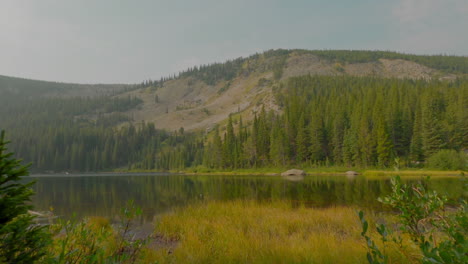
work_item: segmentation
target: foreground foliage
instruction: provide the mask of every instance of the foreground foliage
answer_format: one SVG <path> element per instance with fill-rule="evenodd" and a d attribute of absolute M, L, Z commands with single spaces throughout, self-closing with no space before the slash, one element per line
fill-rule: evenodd
<path fill-rule="evenodd" d="M 369 263 L 373 264 L 384 263 L 390 263 L 389 257 L 385 252 L 385 242 L 391 242 L 397 245 L 404 251 L 402 234 L 406 234 L 420 249 L 421 259 L 422 263 L 468 263 L 468 243 L 467 239 L 468 231 L 468 214 L 465 200 L 461 201 L 461 205 L 453 212 L 447 212 L 445 206 L 448 199 L 439 195 L 434 191 L 428 191 L 423 184 L 419 184 L 411 186 L 402 183 L 399 177 L 392 178 L 392 193 L 379 200 L 393 209 L 399 211 L 398 218 L 401 232 L 395 232 L 384 224 L 378 225 L 376 229 L 384 245 L 383 250 L 379 248 L 367 233 L 369 224 L 365 219 L 362 210 L 359 214 L 363 229 L 361 234 L 366 240 L 368 247 L 367 259 Z"/>
<path fill-rule="evenodd" d="M 27 211 L 33 207 L 27 205 L 33 193 L 31 188 L 32 182 L 28 184 L 22 184 L 20 181 L 22 176 L 27 176 L 28 172 L 27 167 L 20 164 L 20 161 L 13 158 L 13 153 L 9 153 L 6 147 L 5 132 L 1 130 L 0 135 L 0 263 L 30 263 L 42 259 L 46 256 L 46 247 L 50 241 L 50 237 L 45 228 L 35 225 L 34 217 Z"/>
<path fill-rule="evenodd" d="M 7 152 L 5 134 L 2 130 L 0 136 L 0 263 L 135 263 L 141 259 L 146 239 L 136 239 L 132 236 L 130 227 L 137 217 L 141 215 L 141 210 L 131 202 L 121 211 L 119 224 L 115 227 L 111 226 L 107 219 L 86 219 L 81 222 L 60 220 L 51 226 L 40 225 L 33 213 L 29 211 L 33 207 L 29 203 L 33 192 L 31 187 L 35 182 L 25 183 L 21 182 L 21 177 L 29 175 L 28 167 L 20 165 L 20 160 L 15 159 L 12 153 Z"/>
<path fill-rule="evenodd" d="M 68 220 L 69 221 L 59 220 L 58 223 L 51 226 L 51 230 L 55 234 L 53 242 L 50 246 L 51 263 L 141 263 L 141 252 L 144 248 L 147 238 L 143 239 L 136 239 L 132 236 L 130 227 L 135 219 L 141 214 L 141 210 L 130 201 L 125 208 L 121 210 L 120 221 L 116 228 L 112 226 L 108 220 L 104 218 L 89 218 L 79 222 Z"/>

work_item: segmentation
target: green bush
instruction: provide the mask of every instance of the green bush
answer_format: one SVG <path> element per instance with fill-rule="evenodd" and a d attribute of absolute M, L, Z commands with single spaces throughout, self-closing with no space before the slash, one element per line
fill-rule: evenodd
<path fill-rule="evenodd" d="M 362 210 L 359 214 L 363 230 L 361 236 L 365 238 L 368 250 L 367 259 L 370 264 L 388 264 L 389 260 L 386 252 L 387 242 L 396 244 L 404 252 L 406 243 L 411 242 L 420 249 L 420 254 L 417 258 L 418 263 L 428 264 L 432 263 L 445 264 L 468 263 L 468 242 L 466 238 L 468 234 L 468 210 L 466 201 L 463 197 L 458 206 L 448 211 L 446 207 L 447 197 L 439 195 L 437 192 L 426 190 L 427 181 L 412 185 L 404 184 L 398 176 L 391 179 L 392 191 L 388 196 L 378 199 L 384 204 L 390 207 L 396 214 L 399 224 L 392 226 L 383 224 L 377 225 L 376 230 L 380 236 L 383 246 L 379 248 L 367 232 L 370 224 L 365 220 Z M 467 182 L 461 182 L 466 189 Z"/>
<path fill-rule="evenodd" d="M 462 152 L 458 152 L 454 150 L 440 150 L 428 158 L 427 163 L 427 167 L 434 169 L 449 170 L 465 170 L 467 167 L 467 162 L 468 162 L 466 154 Z"/>
<path fill-rule="evenodd" d="M 119 263 L 123 264 L 138 263 L 147 263 L 142 259 L 144 254 L 142 253 L 149 237 L 136 239 L 132 233 L 131 225 L 142 213 L 141 209 L 134 205 L 134 201 L 128 201 L 126 207 L 122 209 L 119 217 L 120 221 L 115 228 L 111 226 L 108 219 L 95 217 L 82 220 L 83 221 L 63 220 L 59 219 L 58 223 L 51 226 L 52 233 L 54 233 L 54 238 L 53 242 L 50 246 L 51 263 L 85 263 L 89 264 L 108 263 Z"/>

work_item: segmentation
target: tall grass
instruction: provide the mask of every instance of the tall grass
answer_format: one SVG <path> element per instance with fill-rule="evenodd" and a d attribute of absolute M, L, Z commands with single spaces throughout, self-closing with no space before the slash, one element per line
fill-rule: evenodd
<path fill-rule="evenodd" d="M 164 249 L 157 250 L 152 257 L 163 263 L 366 263 L 366 249 L 364 241 L 360 235 L 360 224 L 354 208 L 336 207 L 324 209 L 292 208 L 290 204 L 281 202 L 264 205 L 253 202 L 237 201 L 229 202 L 213 202 L 206 205 L 195 205 L 162 217 L 157 223 L 156 232 L 164 237 L 178 240 L 179 244 L 170 254 Z M 393 263 L 409 263 L 407 259 L 395 249 L 390 249 L 390 255 Z"/>

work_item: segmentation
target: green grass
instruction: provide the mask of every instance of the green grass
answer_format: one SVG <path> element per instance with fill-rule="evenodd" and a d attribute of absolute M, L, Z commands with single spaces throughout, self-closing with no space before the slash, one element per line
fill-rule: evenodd
<path fill-rule="evenodd" d="M 157 221 L 156 233 L 165 238 L 178 241 L 177 247 L 169 254 L 167 249 L 162 248 L 152 253 L 151 259 L 156 260 L 160 263 L 366 263 L 366 249 L 364 239 L 360 236 L 361 228 L 355 209 L 344 207 L 336 207 L 324 209 L 292 208 L 290 204 L 281 202 L 270 204 L 261 204 L 253 202 L 237 201 L 230 202 L 214 202 L 204 205 L 195 205 L 164 216 Z M 410 261 L 399 251 L 394 248 L 387 248 L 393 263 L 406 263 Z"/>

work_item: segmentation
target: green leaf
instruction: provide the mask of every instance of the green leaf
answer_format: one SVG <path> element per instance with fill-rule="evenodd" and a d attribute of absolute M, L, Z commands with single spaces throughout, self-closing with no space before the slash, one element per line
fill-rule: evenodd
<path fill-rule="evenodd" d="M 374 262 L 372 257 L 370 253 L 368 251 L 367 255 L 367 259 L 370 264 L 373 264 Z"/>

